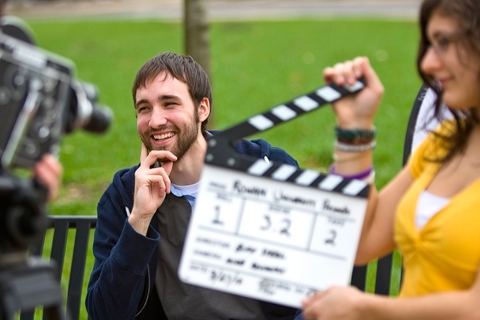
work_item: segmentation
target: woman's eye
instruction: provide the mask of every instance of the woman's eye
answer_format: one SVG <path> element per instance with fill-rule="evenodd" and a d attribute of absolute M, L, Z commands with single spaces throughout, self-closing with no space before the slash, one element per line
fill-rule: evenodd
<path fill-rule="evenodd" d="M 445 37 L 442 37 L 438 39 L 437 43 L 437 47 L 443 52 L 448 48 L 450 42 L 449 39 Z"/>

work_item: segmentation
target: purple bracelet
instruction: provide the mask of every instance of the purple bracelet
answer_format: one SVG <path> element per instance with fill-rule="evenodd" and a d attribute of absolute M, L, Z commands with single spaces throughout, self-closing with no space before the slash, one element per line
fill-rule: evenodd
<path fill-rule="evenodd" d="M 354 179 L 361 180 L 366 178 L 372 173 L 373 169 L 373 165 L 366 170 L 357 174 L 351 175 L 344 175 L 336 173 L 334 169 L 334 166 L 332 165 L 329 170 L 329 173 L 335 175 L 340 176 L 347 179 Z"/>

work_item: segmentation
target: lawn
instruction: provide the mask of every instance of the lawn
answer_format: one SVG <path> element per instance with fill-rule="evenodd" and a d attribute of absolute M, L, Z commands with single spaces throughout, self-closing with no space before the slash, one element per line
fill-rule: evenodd
<path fill-rule="evenodd" d="M 415 67 L 417 28 L 415 22 L 374 19 L 341 18 L 333 19 L 283 21 L 217 22 L 211 24 L 212 83 L 214 96 L 215 129 L 224 129 L 255 114 L 262 112 L 323 85 L 321 74 L 325 67 L 359 55 L 367 56 L 378 73 L 386 90 L 376 122 L 378 141 L 374 155 L 376 167 L 377 187 L 382 187 L 402 166 L 403 143 L 409 112 L 420 84 Z M 77 67 L 77 79 L 95 84 L 99 90 L 99 103 L 111 107 L 115 117 L 110 129 L 106 134 L 97 136 L 78 130 L 63 139 L 60 157 L 64 167 L 63 185 L 59 197 L 49 208 L 50 214 L 75 215 L 95 215 L 97 201 L 118 169 L 135 165 L 139 161 L 140 148 L 131 96 L 131 85 L 136 72 L 146 60 L 163 51 L 183 52 L 181 24 L 146 20 L 73 21 L 33 21 L 28 21 L 34 32 L 39 46 L 74 61 Z M 330 166 L 335 122 L 331 109 L 326 107 L 308 115 L 251 138 L 265 138 L 272 144 L 283 148 L 296 158 L 303 168 L 322 170 Z"/>

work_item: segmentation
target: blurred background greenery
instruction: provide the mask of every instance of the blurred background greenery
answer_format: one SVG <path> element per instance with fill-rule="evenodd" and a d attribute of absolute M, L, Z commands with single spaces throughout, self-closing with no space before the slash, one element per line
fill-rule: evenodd
<path fill-rule="evenodd" d="M 377 147 L 374 153 L 378 188 L 382 187 L 401 167 L 403 144 L 409 113 L 420 84 L 415 67 L 416 45 L 418 36 L 416 23 L 411 21 L 371 18 L 323 18 L 282 21 L 213 22 L 210 26 L 213 99 L 216 125 L 214 129 L 224 129 L 239 122 L 323 85 L 322 70 L 326 67 L 360 55 L 368 57 L 385 86 L 385 93 L 376 122 L 378 137 Z M 152 20 L 56 21 L 27 21 L 34 31 L 39 46 L 74 61 L 77 68 L 77 78 L 97 85 L 100 95 L 99 102 L 112 108 L 115 118 L 109 131 L 105 135 L 95 136 L 79 130 L 63 138 L 60 158 L 64 166 L 63 185 L 58 199 L 49 206 L 49 213 L 59 215 L 95 215 L 97 202 L 117 170 L 138 163 L 140 147 L 131 93 L 131 85 L 136 72 L 145 61 L 162 51 L 182 52 L 182 24 L 175 22 L 160 22 Z M 251 138 L 264 138 L 274 145 L 285 149 L 298 160 L 302 168 L 324 170 L 330 166 L 335 122 L 332 112 L 328 106 Z M 88 279 L 93 259 L 89 259 L 85 277 Z"/>

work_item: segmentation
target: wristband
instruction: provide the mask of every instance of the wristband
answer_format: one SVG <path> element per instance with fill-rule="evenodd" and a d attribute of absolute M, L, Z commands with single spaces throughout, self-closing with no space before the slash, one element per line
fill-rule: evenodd
<path fill-rule="evenodd" d="M 349 140 L 353 141 L 358 140 L 371 140 L 375 138 L 376 134 L 376 129 L 374 126 L 372 130 L 358 129 L 343 129 L 336 125 L 335 130 L 337 138 L 341 139 L 342 140 Z"/>
<path fill-rule="evenodd" d="M 361 180 L 369 184 L 374 184 L 375 178 L 375 171 L 373 170 L 373 166 L 364 171 L 354 175 L 343 175 L 339 174 L 334 171 L 334 166 L 332 165 L 329 170 L 329 173 L 335 175 L 340 176 L 347 179 L 352 179 Z"/>
<path fill-rule="evenodd" d="M 373 168 L 373 166 L 370 167 L 366 170 L 356 174 L 352 175 L 345 175 L 336 173 L 334 169 L 334 168 L 333 164 L 329 169 L 329 173 L 335 175 L 340 176 L 347 179 L 353 179 L 362 180 L 369 177 L 374 171 Z"/>
<path fill-rule="evenodd" d="M 349 152 L 361 152 L 374 149 L 376 145 L 376 140 L 373 140 L 366 144 L 348 144 L 341 142 L 337 140 L 334 145 L 335 147 L 338 151 Z"/>

